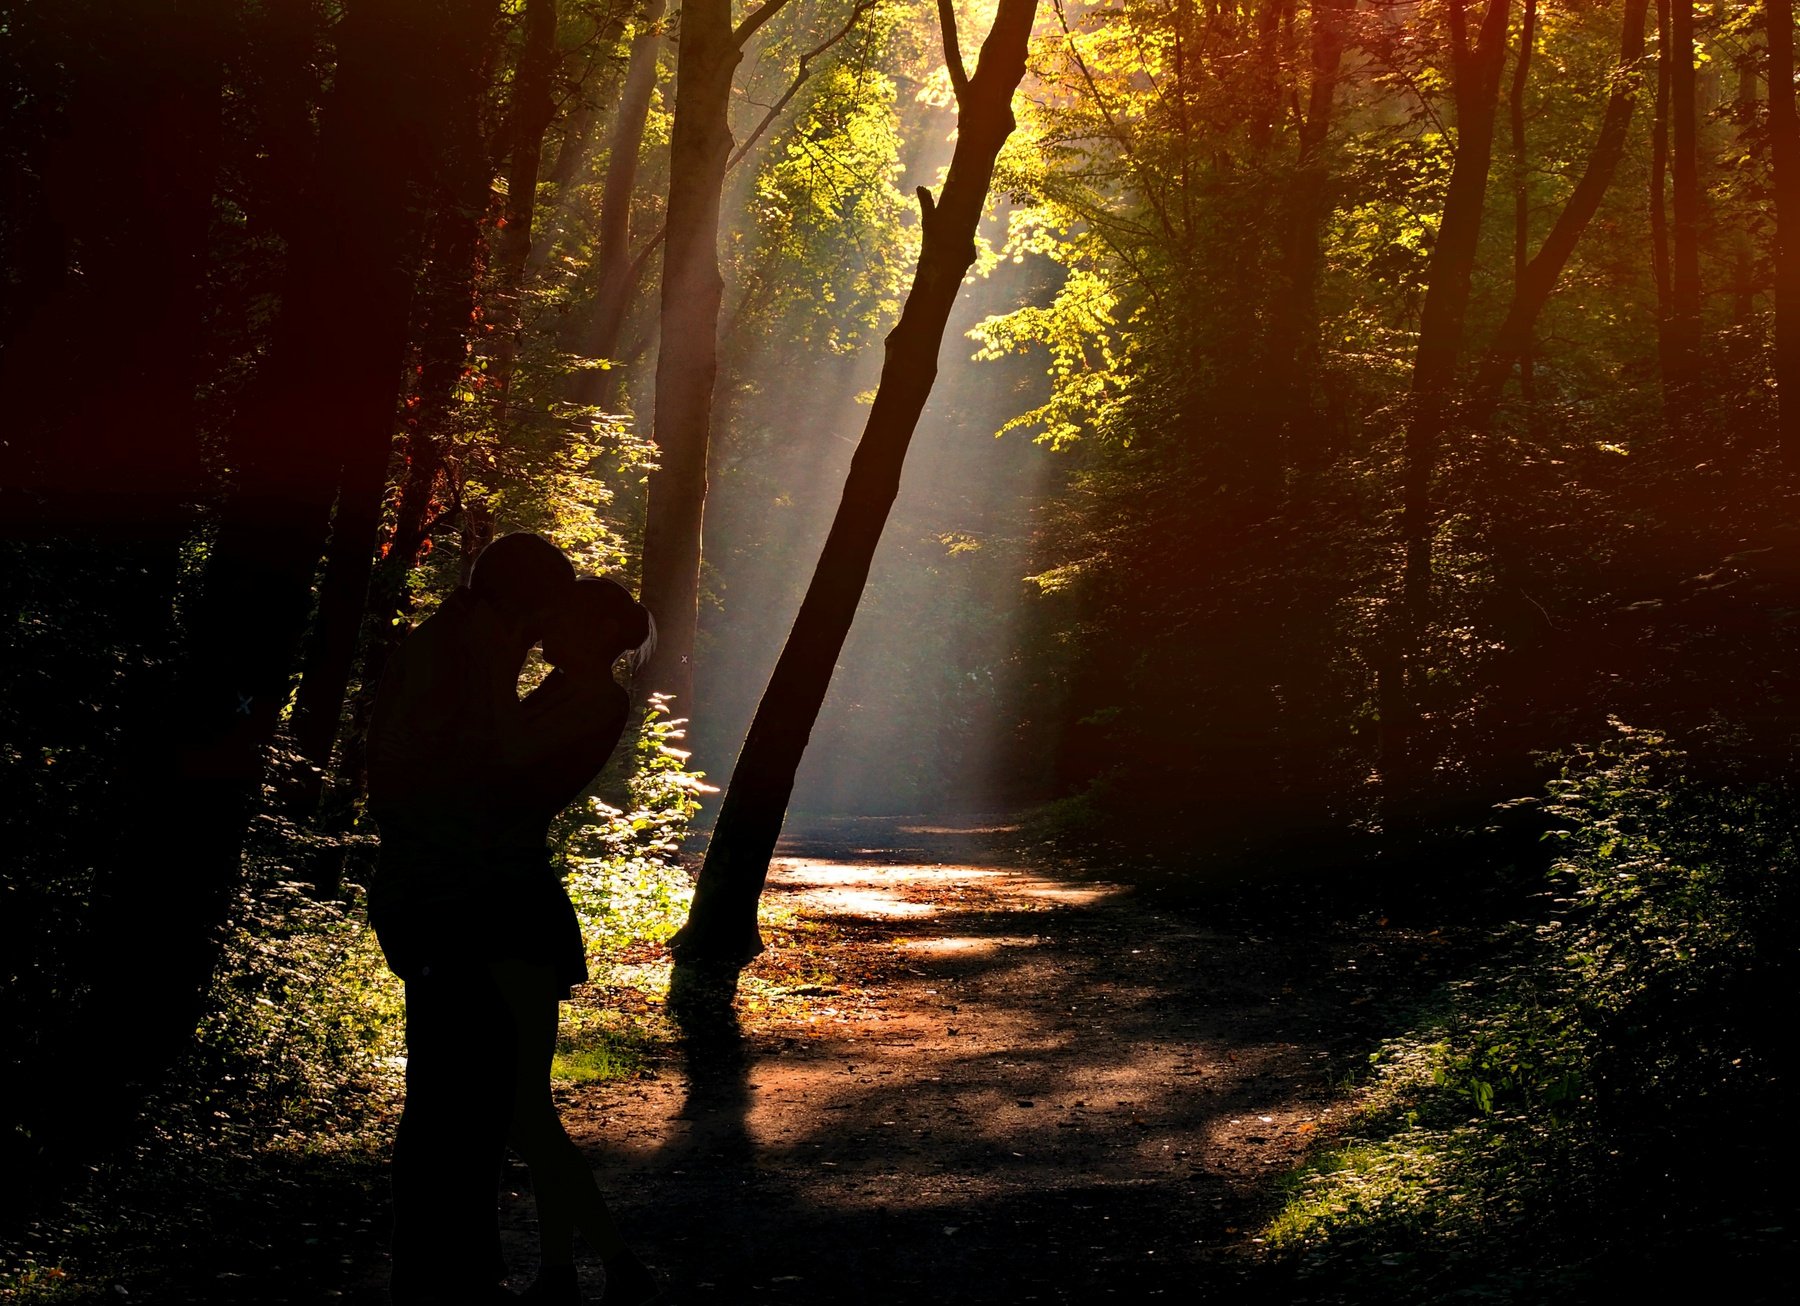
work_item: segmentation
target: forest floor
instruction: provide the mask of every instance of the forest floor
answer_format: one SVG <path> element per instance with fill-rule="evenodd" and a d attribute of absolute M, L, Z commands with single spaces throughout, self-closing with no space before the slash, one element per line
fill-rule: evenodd
<path fill-rule="evenodd" d="M 745 977 L 741 1038 L 726 1047 L 669 1045 L 636 1076 L 562 1088 L 557 1096 L 570 1132 L 589 1155 L 630 1238 L 663 1277 L 672 1303 L 990 1303 L 1255 1297 L 1258 1231 L 1282 1202 L 1282 1180 L 1332 1127 L 1368 1054 L 1470 945 L 1438 931 L 1311 911 L 1305 903 L 1237 907 L 1167 899 L 1017 854 L 1017 831 L 999 823 L 860 820 L 817 823 L 789 832 L 765 897 L 769 949 Z M 509 1260 L 527 1271 L 533 1262 L 528 1194 L 507 1203 Z M 593 997 L 641 1004 L 642 990 L 624 982 Z"/>

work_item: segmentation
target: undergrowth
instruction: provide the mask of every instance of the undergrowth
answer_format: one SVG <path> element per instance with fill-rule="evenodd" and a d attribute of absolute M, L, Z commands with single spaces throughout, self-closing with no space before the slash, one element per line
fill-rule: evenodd
<path fill-rule="evenodd" d="M 1560 850 L 1551 873 L 1556 906 L 1544 925 L 1519 929 L 1499 961 L 1437 994 L 1412 1027 L 1374 1052 L 1356 1118 L 1291 1182 L 1282 1207 L 1262 1232 L 1274 1268 L 1292 1278 L 1286 1292 L 1296 1300 L 1609 1300 L 1633 1287 L 1656 1293 L 1730 1284 L 1757 1301 L 1762 1274 L 1791 1249 L 1793 1195 L 1767 1141 L 1781 1131 L 1792 1059 L 1780 1019 L 1793 977 L 1795 832 L 1800 796 L 1790 785 L 1690 781 L 1686 756 L 1657 735 L 1620 726 L 1614 739 L 1571 755 L 1543 805 Z"/>
<path fill-rule="evenodd" d="M 0 1302 L 62 1303 L 138 1300 L 269 1300 L 273 1281 L 319 1288 L 380 1262 L 375 1250 L 385 1236 L 386 1154 L 403 1093 L 403 987 L 387 969 L 353 882 L 322 891 L 312 873 L 321 865 L 355 865 L 373 846 L 368 836 L 321 835 L 282 819 L 272 789 L 247 851 L 245 879 L 221 943 L 214 984 L 188 1056 L 164 1092 L 148 1106 L 134 1153 L 94 1170 L 69 1198 L 0 1247 Z M 654 700 L 637 738 L 622 809 L 592 799 L 563 818 L 554 834 L 587 942 L 593 981 L 567 1006 L 554 1074 L 565 1084 L 641 1074 L 669 1037 L 643 976 L 648 944 L 666 939 L 685 913 L 692 889 L 678 854 L 705 785 L 685 767 L 681 726 Z M 96 1031 L 95 1074 L 105 1074 L 104 1031 Z"/>

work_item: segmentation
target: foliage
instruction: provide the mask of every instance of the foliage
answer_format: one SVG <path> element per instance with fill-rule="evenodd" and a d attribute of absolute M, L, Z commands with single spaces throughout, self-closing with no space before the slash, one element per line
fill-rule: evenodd
<path fill-rule="evenodd" d="M 628 807 L 612 807 L 597 797 L 586 798 L 585 811 L 573 807 L 559 819 L 558 840 L 572 898 L 585 924 L 591 954 L 606 956 L 637 940 L 661 942 L 677 929 L 693 892 L 679 854 L 704 793 L 715 792 L 701 773 L 684 768 L 690 755 L 676 746 L 684 737 L 685 720 L 670 717 L 668 696 L 652 695 L 634 744 L 626 788 Z"/>
<path fill-rule="evenodd" d="M 1400 1299 L 1429 1299 L 1454 1284 L 1511 1282 L 1517 1291 L 1543 1291 L 1601 1242 L 1620 1241 L 1657 1261 L 1735 1231 L 1733 1212 L 1778 1198 L 1787 1177 L 1773 1173 L 1754 1139 L 1782 1108 L 1773 1089 L 1788 1058 L 1779 1018 L 1795 959 L 1796 795 L 1788 785 L 1703 785 L 1689 777 L 1690 757 L 1657 733 L 1619 726 L 1613 738 L 1568 753 L 1543 809 L 1557 822 L 1553 911 L 1534 931 L 1518 930 L 1502 959 L 1440 994 L 1412 1031 L 1377 1050 L 1355 1120 L 1292 1183 L 1287 1202 L 1265 1232 L 1276 1257 L 1309 1278 L 1409 1264 Z M 1743 1142 L 1709 1145 L 1720 1112 L 1732 1116 Z"/>

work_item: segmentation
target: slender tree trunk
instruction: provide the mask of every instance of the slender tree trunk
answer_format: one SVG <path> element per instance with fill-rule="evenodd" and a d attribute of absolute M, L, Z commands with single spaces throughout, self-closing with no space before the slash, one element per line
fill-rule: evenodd
<path fill-rule="evenodd" d="M 638 282 L 629 248 L 631 211 L 647 119 L 656 84 L 665 0 L 648 0 L 632 43 L 626 76 L 610 142 L 601 199 L 599 238 L 596 259 L 600 281 L 576 346 L 586 357 L 616 360 L 620 335 Z M 610 410 L 617 400 L 617 367 L 582 373 L 576 387 L 576 400 Z"/>
<path fill-rule="evenodd" d="M 1411 408 L 1403 448 L 1403 582 L 1394 661 L 1405 668 L 1404 706 L 1394 721 L 1383 718 L 1383 777 L 1403 808 L 1419 795 L 1426 769 L 1416 737 L 1423 684 L 1422 645 L 1429 621 L 1432 544 L 1436 524 L 1431 492 L 1460 356 L 1491 161 L 1500 82 L 1504 64 L 1510 0 L 1489 0 L 1474 44 L 1469 41 L 1465 0 L 1449 0 L 1457 133 L 1455 159 L 1437 236 L 1428 265 L 1428 286 L 1422 310 L 1411 390 Z"/>
<path fill-rule="evenodd" d="M 1700 204 L 1697 151 L 1697 105 L 1692 0 L 1670 0 L 1669 49 L 1671 153 L 1670 166 L 1672 208 L 1669 313 L 1669 347 L 1664 382 L 1665 407 L 1673 433 L 1690 435 L 1696 408 L 1701 332 L 1701 292 L 1699 258 Z"/>
<path fill-rule="evenodd" d="M 1668 220 L 1669 117 L 1671 73 L 1670 0 L 1657 0 L 1658 59 L 1656 91 L 1652 129 L 1649 210 L 1652 270 L 1657 302 L 1656 322 L 1659 371 L 1665 381 L 1672 371 L 1671 290 Z"/>
<path fill-rule="evenodd" d="M 1638 68 L 1644 56 L 1644 34 L 1648 0 L 1625 0 L 1619 65 L 1597 134 L 1577 184 L 1538 251 L 1516 273 L 1513 300 L 1479 367 L 1473 389 L 1470 421 L 1482 425 L 1489 419 L 1515 361 L 1530 357 L 1533 330 L 1579 240 L 1597 212 L 1623 154 L 1638 91 Z"/>
<path fill-rule="evenodd" d="M 1791 0 L 1765 0 L 1768 32 L 1770 137 L 1776 216 L 1775 372 L 1777 390 L 1779 451 L 1784 470 L 1791 476 L 1800 465 L 1800 117 L 1797 113 L 1794 83 L 1793 16 Z"/>
<path fill-rule="evenodd" d="M 702 534 L 712 402 L 718 363 L 717 337 L 722 290 L 717 251 L 722 186 L 732 145 L 728 116 L 733 75 L 742 52 L 731 26 L 730 0 L 684 0 L 681 16 L 664 259 L 654 425 L 658 464 L 648 481 L 640 599 L 655 615 L 659 630 L 658 650 L 642 673 L 645 691 L 672 695 L 677 713 L 691 716 Z"/>
<path fill-rule="evenodd" d="M 1282 247 L 1282 273 L 1269 309 L 1268 373 L 1275 388 L 1285 464 L 1303 474 L 1316 470 L 1324 459 L 1314 414 L 1318 319 L 1317 300 L 1324 223 L 1328 209 L 1328 172 L 1324 153 L 1339 83 L 1346 22 L 1355 0 L 1315 0 L 1312 6 L 1309 81 L 1305 113 L 1300 123 L 1296 174 L 1288 195 Z"/>
<path fill-rule="evenodd" d="M 996 157 L 1015 125 L 1010 103 L 1021 79 L 1037 0 L 1001 0 L 973 78 L 964 78 L 949 0 L 941 0 L 948 63 L 959 101 L 957 142 L 941 197 L 935 204 L 921 187 L 923 242 L 918 269 L 900 320 L 887 338 L 882 376 L 838 509 L 802 606 L 745 740 L 710 843 L 688 921 L 670 944 L 679 968 L 736 971 L 762 949 L 755 912 L 797 770 L 863 590 L 876 547 L 898 489 L 905 453 L 932 387 L 945 326 L 975 252 L 974 237 L 983 211 Z"/>
<path fill-rule="evenodd" d="M 1524 279 L 1529 259 L 1530 223 L 1529 173 L 1525 121 L 1525 97 L 1536 36 L 1537 0 L 1525 0 L 1520 37 L 1519 53 L 1514 65 L 1509 105 L 1513 161 L 1514 219 L 1514 273 L 1515 297 Z M 1522 395 L 1528 411 L 1535 423 L 1535 384 L 1531 343 L 1528 337 L 1517 356 Z"/>
<path fill-rule="evenodd" d="M 512 102 L 509 108 L 509 163 L 507 191 L 495 256 L 493 300 L 498 346 L 493 379 L 498 392 L 496 421 L 503 430 L 507 421 L 522 317 L 521 298 L 524 276 L 531 249 L 538 183 L 546 133 L 554 117 L 553 79 L 557 63 L 556 39 L 557 17 L 556 0 L 525 0 L 523 45 L 514 77 Z"/>
<path fill-rule="evenodd" d="M 1732 322 L 1744 336 L 1754 313 L 1754 299 L 1757 289 L 1753 246 L 1750 232 L 1739 226 L 1730 232 L 1732 267 Z M 1738 145 L 1750 156 L 1763 157 L 1756 134 L 1758 64 L 1753 47 L 1738 59 L 1733 111 Z M 1774 130 L 1771 111 L 1771 135 Z"/>

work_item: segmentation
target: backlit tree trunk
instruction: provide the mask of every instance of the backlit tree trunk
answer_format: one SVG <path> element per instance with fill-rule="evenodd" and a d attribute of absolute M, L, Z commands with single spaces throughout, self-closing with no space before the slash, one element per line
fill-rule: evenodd
<path fill-rule="evenodd" d="M 732 144 L 728 119 L 731 84 L 742 50 L 730 26 L 730 0 L 684 0 L 681 13 L 663 274 L 654 425 L 658 464 L 648 481 L 640 599 L 657 618 L 660 643 L 642 675 L 645 691 L 673 695 L 677 714 L 691 715 L 700 561 L 712 404 L 718 364 L 717 336 L 722 289 L 717 252 L 721 191 Z"/>
<path fill-rule="evenodd" d="M 743 745 L 708 849 L 688 921 L 669 945 L 679 967 L 735 971 L 762 949 L 755 913 L 799 764 L 862 594 L 875 550 L 899 486 L 904 457 L 935 379 L 945 325 L 975 254 L 974 240 L 998 153 L 1015 126 L 1010 103 L 1021 79 L 1037 0 L 1000 0 L 974 76 L 964 78 L 948 0 L 941 0 L 948 59 L 959 103 L 957 143 L 940 199 L 936 202 L 921 188 L 923 243 L 914 281 L 899 322 L 887 337 L 881 380 L 831 529 L 795 622 Z"/>

